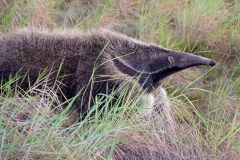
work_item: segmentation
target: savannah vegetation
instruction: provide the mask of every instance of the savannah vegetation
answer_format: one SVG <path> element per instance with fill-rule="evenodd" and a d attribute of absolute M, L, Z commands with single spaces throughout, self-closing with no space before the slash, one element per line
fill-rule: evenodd
<path fill-rule="evenodd" d="M 119 99 L 115 105 L 111 106 L 112 95 L 106 95 L 104 110 L 97 110 L 102 103 L 101 99 L 97 99 L 95 104 L 84 119 L 77 121 L 68 112 L 75 98 L 71 99 L 63 104 L 56 97 L 62 82 L 56 82 L 54 86 L 47 86 L 48 75 L 40 76 L 37 82 L 27 91 L 22 91 L 17 85 L 12 85 L 19 77 L 11 77 L 8 83 L 0 84 L 0 159 L 143 159 L 174 159 L 240 159 L 240 153 L 240 48 L 240 0 L 234 0 L 0 0 L 0 33 L 10 32 L 14 29 L 29 26 L 54 28 L 65 27 L 77 28 L 85 31 L 92 28 L 103 27 L 111 28 L 127 35 L 146 42 L 152 42 L 167 48 L 204 56 L 216 60 L 217 64 L 214 68 L 206 67 L 195 67 L 173 75 L 165 79 L 161 86 L 167 90 L 172 106 L 171 115 L 176 123 L 172 124 L 177 130 L 167 129 L 151 122 L 145 122 L 136 115 L 126 116 L 127 109 L 138 109 L 133 102 L 131 106 L 120 106 Z M 120 98 L 124 98 L 126 93 L 122 92 Z M 137 101 L 142 97 L 140 96 L 133 101 Z"/>

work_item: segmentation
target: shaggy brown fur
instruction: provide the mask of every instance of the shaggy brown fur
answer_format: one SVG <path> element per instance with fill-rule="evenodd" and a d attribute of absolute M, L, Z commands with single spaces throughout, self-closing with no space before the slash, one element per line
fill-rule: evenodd
<path fill-rule="evenodd" d="M 11 73 L 14 75 L 18 72 L 22 76 L 27 73 L 29 74 L 30 82 L 34 83 L 38 77 L 39 73 L 46 69 L 47 73 L 54 72 L 50 75 L 52 80 L 56 79 L 57 72 L 61 66 L 59 77 L 66 75 L 61 81 L 65 85 L 62 89 L 64 94 L 67 98 L 75 97 L 80 91 L 82 92 L 73 105 L 78 108 L 80 112 L 84 114 L 88 111 L 88 107 L 93 105 L 95 97 L 100 94 L 111 93 L 113 89 L 118 87 L 126 80 L 130 81 L 134 83 L 134 77 L 140 77 L 136 88 L 146 90 L 148 94 L 155 88 L 159 87 L 159 81 L 165 77 L 173 73 L 189 67 L 200 65 L 215 65 L 215 61 L 181 52 L 173 51 L 156 46 L 156 45 L 144 43 L 120 34 L 104 29 L 100 29 L 85 33 L 78 30 L 47 30 L 27 28 L 14 32 L 8 33 L 0 38 L 0 75 L 3 81 L 7 81 Z M 26 79 L 21 87 L 25 89 L 29 86 Z M 93 85 L 90 83 L 94 81 Z"/>

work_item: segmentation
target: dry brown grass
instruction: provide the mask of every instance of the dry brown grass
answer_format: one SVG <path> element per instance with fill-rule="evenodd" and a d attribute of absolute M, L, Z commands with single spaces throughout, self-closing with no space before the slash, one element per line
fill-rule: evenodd
<path fill-rule="evenodd" d="M 116 148 L 114 152 L 113 158 L 118 160 L 123 159 L 127 160 L 134 159 L 144 160 L 147 159 L 162 159 L 166 160 L 171 159 L 204 159 L 205 153 L 201 149 L 199 142 L 199 135 L 195 132 L 195 130 L 186 124 L 181 125 L 186 127 L 184 127 L 184 132 L 177 127 L 177 124 L 175 129 L 163 128 L 159 127 L 158 121 L 154 122 L 156 123 L 151 123 L 136 127 L 133 126 L 130 130 L 126 130 L 125 132 L 121 133 L 122 136 L 121 143 L 117 144 Z M 165 123 L 170 123 L 166 121 Z"/>
<path fill-rule="evenodd" d="M 218 57 L 218 60 L 228 64 L 234 64 L 234 63 L 239 61 L 240 59 L 239 55 L 240 51 L 239 47 L 240 45 L 240 35 L 237 33 L 232 33 L 228 31 L 230 30 L 223 30 L 222 32 L 218 33 L 217 33 L 211 37 L 209 44 L 209 49 L 215 51 L 216 54 L 215 57 Z M 228 29 L 232 30 L 229 28 L 228 28 Z"/>

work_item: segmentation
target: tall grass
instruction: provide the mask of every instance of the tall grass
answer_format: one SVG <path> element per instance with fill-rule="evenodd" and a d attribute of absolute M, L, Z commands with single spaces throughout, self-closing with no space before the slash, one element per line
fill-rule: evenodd
<path fill-rule="evenodd" d="M 154 121 L 145 120 L 133 112 L 128 116 L 129 110 L 143 112 L 147 110 L 138 108 L 137 104 L 143 98 L 141 94 L 135 99 L 129 99 L 129 91 L 123 89 L 116 103 L 112 104 L 115 92 L 104 95 L 105 99 L 98 98 L 85 118 L 78 122 L 79 115 L 72 113 L 71 106 L 76 96 L 63 104 L 58 100 L 57 93 L 61 84 L 57 82 L 54 88 L 46 84 L 47 78 L 41 77 L 38 82 L 31 86 L 27 92 L 23 92 L 18 86 L 13 85 L 17 77 L 11 77 L 8 83 L 0 84 L 0 138 L 0 159 L 175 159 L 239 159 L 240 153 L 240 117 L 239 113 L 240 87 L 240 65 L 239 61 L 240 47 L 240 2 L 236 0 L 214 0 L 210 1 L 204 0 L 199 1 L 171 0 L 167 1 L 163 0 L 127 0 L 115 1 L 111 0 L 83 1 L 53 0 L 1 0 L 0 5 L 0 32 L 4 33 L 30 24 L 39 27 L 74 27 L 85 30 L 97 27 L 110 27 L 141 40 L 154 42 L 164 47 L 185 51 L 211 58 L 217 61 L 218 65 L 209 71 L 207 67 L 192 68 L 169 77 L 161 84 L 168 92 L 172 105 L 171 113 L 164 112 Z M 128 105 L 121 104 L 123 98 L 129 100 Z M 174 122 L 167 121 L 167 114 L 171 116 Z M 163 103 L 163 99 L 157 103 Z"/>

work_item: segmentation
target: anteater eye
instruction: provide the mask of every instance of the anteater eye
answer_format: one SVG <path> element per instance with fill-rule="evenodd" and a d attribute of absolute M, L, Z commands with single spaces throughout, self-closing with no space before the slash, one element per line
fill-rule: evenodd
<path fill-rule="evenodd" d="M 170 64 L 174 64 L 174 58 L 170 56 L 169 55 L 168 60 L 170 63 Z"/>

